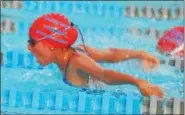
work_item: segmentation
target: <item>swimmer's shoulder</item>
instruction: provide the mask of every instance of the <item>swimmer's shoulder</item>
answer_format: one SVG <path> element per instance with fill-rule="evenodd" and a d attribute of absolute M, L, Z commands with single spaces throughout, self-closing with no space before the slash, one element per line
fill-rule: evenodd
<path fill-rule="evenodd" d="M 91 60 L 91 58 L 86 55 L 84 55 L 80 53 L 74 51 L 74 52 L 71 58 L 70 62 L 74 64 L 78 64 L 77 65 L 80 63 L 84 62 L 84 63 L 88 61 L 89 60 Z"/>

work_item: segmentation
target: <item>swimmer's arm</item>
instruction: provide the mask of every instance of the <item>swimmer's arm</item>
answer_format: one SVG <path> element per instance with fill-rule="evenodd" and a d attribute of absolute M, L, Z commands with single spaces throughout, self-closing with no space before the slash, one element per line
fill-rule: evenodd
<path fill-rule="evenodd" d="M 76 59 L 75 64 L 78 68 L 80 70 L 85 72 L 86 73 L 87 73 L 93 77 L 95 77 L 95 78 L 100 80 L 101 81 L 105 82 L 107 84 L 112 85 L 127 84 L 131 84 L 137 86 L 139 85 L 139 81 L 141 81 L 139 79 L 130 75 L 118 72 L 113 70 L 107 69 L 105 69 L 101 66 L 97 64 L 97 63 L 90 59 L 82 59 L 78 58 L 80 59 Z"/>
<path fill-rule="evenodd" d="M 105 61 L 116 62 L 125 60 L 130 59 L 142 59 L 146 56 L 147 52 L 140 50 L 125 49 L 121 48 L 111 48 L 102 50 L 90 47 L 86 45 L 83 45 L 86 49 L 87 51 L 90 55 L 90 57 L 97 61 Z M 80 46 L 78 47 L 82 47 L 82 45 Z"/>
<path fill-rule="evenodd" d="M 157 87 L 152 85 L 146 81 L 132 76 L 127 74 L 121 73 L 113 70 L 107 69 L 105 69 L 99 65 L 93 60 L 88 58 L 76 58 L 78 59 L 74 59 L 74 63 L 78 69 L 90 75 L 95 78 L 100 80 L 107 84 L 112 85 L 127 84 L 131 84 L 136 86 L 140 91 L 143 95 L 148 96 L 155 95 L 161 97 L 163 97 L 163 92 Z"/>
<path fill-rule="evenodd" d="M 127 60 L 127 59 L 143 59 L 145 56 L 147 52 L 141 50 L 132 50 L 132 49 L 121 49 L 122 51 L 121 51 L 120 53 L 118 53 L 118 56 L 121 53 L 121 54 L 123 54 L 124 56 L 121 57 L 124 57 L 125 59 L 122 59 L 122 60 Z M 122 53 L 121 52 L 122 52 Z"/>

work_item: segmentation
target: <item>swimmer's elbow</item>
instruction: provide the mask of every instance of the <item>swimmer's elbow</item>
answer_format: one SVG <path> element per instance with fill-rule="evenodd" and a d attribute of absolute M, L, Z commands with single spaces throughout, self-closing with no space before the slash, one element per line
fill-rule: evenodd
<path fill-rule="evenodd" d="M 113 82 L 113 76 L 109 75 L 106 74 L 111 72 L 108 71 L 112 71 L 107 69 L 103 69 L 98 73 L 101 73 L 95 76 L 99 76 L 99 80 L 103 81 L 105 84 L 111 85 Z"/>
<path fill-rule="evenodd" d="M 113 76 L 116 74 L 112 74 L 116 72 L 115 71 L 108 69 L 98 69 L 100 70 L 95 70 L 92 75 L 93 76 L 94 76 L 98 79 L 106 84 L 111 85 L 112 85 L 116 84 L 115 80 L 117 79 L 115 77 L 117 76 Z"/>

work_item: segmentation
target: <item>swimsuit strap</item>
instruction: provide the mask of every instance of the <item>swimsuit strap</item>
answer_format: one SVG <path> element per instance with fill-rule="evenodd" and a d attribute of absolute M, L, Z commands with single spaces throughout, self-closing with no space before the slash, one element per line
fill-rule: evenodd
<path fill-rule="evenodd" d="M 66 65 L 64 69 L 65 69 L 64 74 L 63 80 L 64 82 L 65 83 L 69 85 L 73 85 L 71 83 L 70 84 L 66 78 L 67 76 L 67 71 L 69 67 L 69 65 L 72 55 L 68 58 Z M 73 47 L 72 49 L 74 51 L 75 51 Z"/>

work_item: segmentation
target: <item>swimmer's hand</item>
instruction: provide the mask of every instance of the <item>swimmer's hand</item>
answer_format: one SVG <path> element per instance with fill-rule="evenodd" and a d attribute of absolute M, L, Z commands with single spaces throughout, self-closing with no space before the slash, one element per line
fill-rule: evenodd
<path fill-rule="evenodd" d="M 164 95 L 161 89 L 159 88 L 161 87 L 155 86 L 153 85 L 148 83 L 147 81 L 143 80 L 139 79 L 141 80 L 138 80 L 138 87 L 143 95 L 146 96 L 156 96 L 162 98 Z"/>
<path fill-rule="evenodd" d="M 142 63 L 144 68 L 146 72 L 150 71 L 155 68 L 157 68 L 160 64 L 160 62 L 158 58 L 146 52 L 142 52 L 141 56 L 142 54 L 142 58 L 140 59 L 142 59 Z"/>

